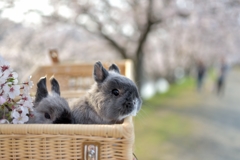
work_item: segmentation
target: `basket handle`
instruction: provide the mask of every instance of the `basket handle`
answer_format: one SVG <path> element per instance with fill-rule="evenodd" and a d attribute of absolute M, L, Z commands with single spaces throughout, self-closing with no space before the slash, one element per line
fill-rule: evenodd
<path fill-rule="evenodd" d="M 49 55 L 51 59 L 53 64 L 55 64 L 59 63 L 58 52 L 56 49 L 50 49 L 49 51 Z"/>

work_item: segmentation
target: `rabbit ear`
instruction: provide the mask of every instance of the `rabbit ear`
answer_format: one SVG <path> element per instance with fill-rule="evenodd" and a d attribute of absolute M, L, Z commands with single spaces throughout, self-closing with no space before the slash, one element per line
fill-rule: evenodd
<path fill-rule="evenodd" d="M 99 61 L 95 63 L 94 68 L 94 78 L 96 82 L 100 83 L 104 81 L 108 75 L 109 74 L 107 70 L 103 67 L 100 61 Z"/>
<path fill-rule="evenodd" d="M 51 90 L 56 93 L 60 96 L 60 87 L 58 81 L 53 77 L 50 78 L 51 85 L 51 87 L 52 85 Z"/>
<path fill-rule="evenodd" d="M 42 77 L 42 79 L 41 77 L 37 84 L 37 90 L 36 95 L 35 102 L 39 102 L 44 98 L 48 96 L 48 93 L 46 85 L 46 77 Z"/>
<path fill-rule="evenodd" d="M 117 65 L 113 64 L 109 67 L 109 71 L 113 71 L 120 74 L 120 70 Z"/>

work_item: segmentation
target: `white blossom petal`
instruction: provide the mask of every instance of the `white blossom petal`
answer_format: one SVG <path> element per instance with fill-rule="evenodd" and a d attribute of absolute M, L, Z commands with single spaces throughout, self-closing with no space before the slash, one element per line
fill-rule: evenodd
<path fill-rule="evenodd" d="M 23 94 L 25 95 L 29 94 L 30 90 L 30 87 L 26 85 L 24 85 L 23 88 Z"/>
<path fill-rule="evenodd" d="M 4 71 L 3 74 L 2 78 L 7 79 L 11 73 L 11 71 L 12 70 L 8 69 Z"/>
<path fill-rule="evenodd" d="M 13 82 L 13 84 L 18 84 L 18 79 L 14 79 Z"/>
<path fill-rule="evenodd" d="M 26 86 L 28 88 L 32 88 L 34 84 L 33 85 L 33 81 L 31 81 L 32 76 L 29 76 L 28 81 L 24 83 L 24 88 Z"/>
<path fill-rule="evenodd" d="M 23 104 L 23 106 L 29 108 L 33 107 L 33 103 L 30 101 L 25 101 Z"/>
<path fill-rule="evenodd" d="M 18 124 L 19 122 L 19 120 L 17 119 L 13 119 L 12 123 L 14 124 Z"/>
<path fill-rule="evenodd" d="M 15 72 L 12 72 L 11 74 L 11 78 L 12 76 L 15 80 L 18 76 L 19 75 Z"/>
<path fill-rule="evenodd" d="M 9 124 L 9 121 L 6 119 L 1 119 L 0 122 L 0 124 Z"/>
<path fill-rule="evenodd" d="M 20 109 L 22 111 L 21 116 L 25 115 L 26 116 L 29 112 L 28 108 L 26 107 L 21 106 Z"/>
<path fill-rule="evenodd" d="M 14 85 L 10 87 L 9 92 L 10 93 L 8 93 L 10 98 L 13 99 L 20 94 L 20 86 L 18 85 Z"/>
<path fill-rule="evenodd" d="M 9 74 L 4 72 L 3 72 L 0 78 L 0 85 L 2 85 L 6 83 L 9 75 L 10 73 Z"/>
<path fill-rule="evenodd" d="M 11 117 L 15 118 L 13 119 L 18 119 L 20 116 L 19 112 L 15 109 L 14 109 L 11 114 Z"/>
<path fill-rule="evenodd" d="M 29 117 L 27 116 L 22 116 L 21 121 L 24 123 L 28 121 L 29 119 Z"/>
<path fill-rule="evenodd" d="M 0 105 L 4 104 L 6 101 L 6 99 L 2 96 L 0 96 Z"/>

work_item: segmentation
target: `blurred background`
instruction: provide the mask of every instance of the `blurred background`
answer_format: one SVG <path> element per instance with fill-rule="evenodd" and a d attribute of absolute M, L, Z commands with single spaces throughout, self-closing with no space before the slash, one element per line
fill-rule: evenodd
<path fill-rule="evenodd" d="M 11 66 L 19 75 L 19 79 L 23 79 L 30 74 L 30 69 L 43 65 L 51 65 L 51 59 L 48 53 L 50 49 L 56 49 L 59 53 L 59 60 L 63 63 L 93 63 L 98 60 L 111 63 L 126 59 L 130 59 L 133 63 L 133 76 L 144 100 L 142 109 L 134 119 L 136 136 L 134 150 L 138 159 L 159 160 L 200 160 L 204 159 L 213 160 L 237 160 L 240 156 L 240 88 L 239 84 L 240 80 L 240 0 L 234 0 L 100 0 L 43 0 L 39 1 L 23 0 L 0 0 L 0 55 L 9 62 Z"/>

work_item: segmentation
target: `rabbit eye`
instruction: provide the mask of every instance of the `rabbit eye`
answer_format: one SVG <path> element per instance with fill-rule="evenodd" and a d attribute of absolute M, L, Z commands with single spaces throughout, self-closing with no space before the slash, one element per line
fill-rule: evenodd
<path fill-rule="evenodd" d="M 45 117 L 46 119 L 50 119 L 50 115 L 47 113 L 45 113 Z"/>
<path fill-rule="evenodd" d="M 113 95 L 118 96 L 119 95 L 119 91 L 117 89 L 113 89 L 112 92 Z"/>

